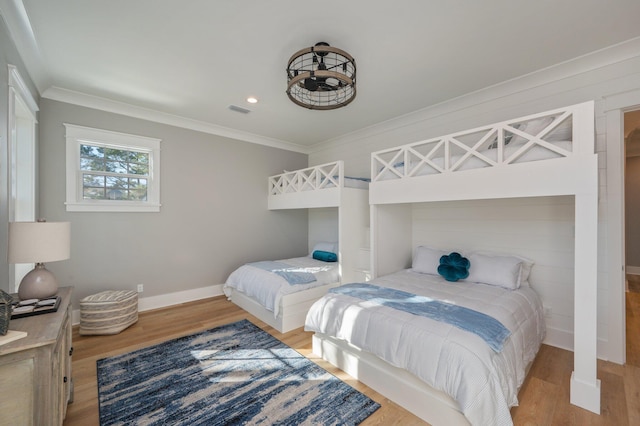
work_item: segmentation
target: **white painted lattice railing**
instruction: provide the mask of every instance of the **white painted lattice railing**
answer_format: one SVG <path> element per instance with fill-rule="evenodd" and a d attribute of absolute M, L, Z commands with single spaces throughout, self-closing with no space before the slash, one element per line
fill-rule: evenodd
<path fill-rule="evenodd" d="M 289 172 L 269 177 L 269 195 L 276 195 L 319 190 L 344 186 L 344 171 L 343 160 L 329 163 Z"/>
<path fill-rule="evenodd" d="M 593 130 L 593 102 L 588 102 L 498 123 L 435 138 L 379 151 L 372 153 L 371 170 L 372 182 L 408 178 L 432 174 L 442 174 L 471 169 L 504 167 L 513 164 L 594 153 Z M 592 134 L 586 134 L 590 128 Z"/>

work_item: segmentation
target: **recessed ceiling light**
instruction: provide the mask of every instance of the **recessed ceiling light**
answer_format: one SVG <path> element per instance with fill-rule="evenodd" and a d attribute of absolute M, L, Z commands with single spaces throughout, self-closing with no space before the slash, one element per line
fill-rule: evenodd
<path fill-rule="evenodd" d="M 254 97 L 248 97 L 247 100 L 248 103 L 254 104 L 258 102 L 258 99 Z"/>

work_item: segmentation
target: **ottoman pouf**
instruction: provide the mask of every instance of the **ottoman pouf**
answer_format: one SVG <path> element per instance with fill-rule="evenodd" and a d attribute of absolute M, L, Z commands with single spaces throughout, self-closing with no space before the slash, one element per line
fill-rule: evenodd
<path fill-rule="evenodd" d="M 119 291 L 105 291 L 86 297 L 80 301 L 80 322 L 79 335 L 101 335 L 116 334 L 138 321 L 138 296 L 137 292 L 129 290 L 121 290 Z"/>

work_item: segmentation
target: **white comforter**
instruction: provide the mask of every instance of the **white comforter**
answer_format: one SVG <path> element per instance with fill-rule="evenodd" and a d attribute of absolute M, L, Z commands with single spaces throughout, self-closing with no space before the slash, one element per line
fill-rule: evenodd
<path fill-rule="evenodd" d="M 509 407 L 517 405 L 517 392 L 525 377 L 526 366 L 534 359 L 545 333 L 541 300 L 529 286 L 515 290 L 507 290 L 500 287 L 461 281 L 453 283 L 445 281 L 442 277 L 405 270 L 373 280 L 371 284 L 388 287 L 453 303 L 491 315 L 512 332 L 500 353 L 496 353 L 478 336 L 445 323 L 378 305 L 348 296 L 329 293 L 314 304 L 307 315 L 305 329 L 343 339 L 364 350 L 374 354 L 393 365 L 407 370 L 433 387 L 450 395 L 459 403 L 461 410 L 473 425 L 512 425 Z"/>
<path fill-rule="evenodd" d="M 299 268 L 297 272 L 305 272 L 314 274 L 316 280 L 311 283 L 291 285 L 282 277 L 269 271 L 245 264 L 231 273 L 223 287 L 225 294 L 230 297 L 232 288 L 237 290 L 255 299 L 268 310 L 273 312 L 275 317 L 279 314 L 280 302 L 284 295 L 339 281 L 338 262 L 325 262 L 316 260 L 311 257 L 300 257 L 277 261 Z"/>

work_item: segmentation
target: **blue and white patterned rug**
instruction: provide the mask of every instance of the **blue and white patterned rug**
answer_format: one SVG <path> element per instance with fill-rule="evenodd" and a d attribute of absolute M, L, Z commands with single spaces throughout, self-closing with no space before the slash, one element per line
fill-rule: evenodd
<path fill-rule="evenodd" d="M 357 425 L 381 406 L 247 320 L 237 322 L 125 354 L 97 360 L 100 421 L 100 425 L 303 425 Z"/>

